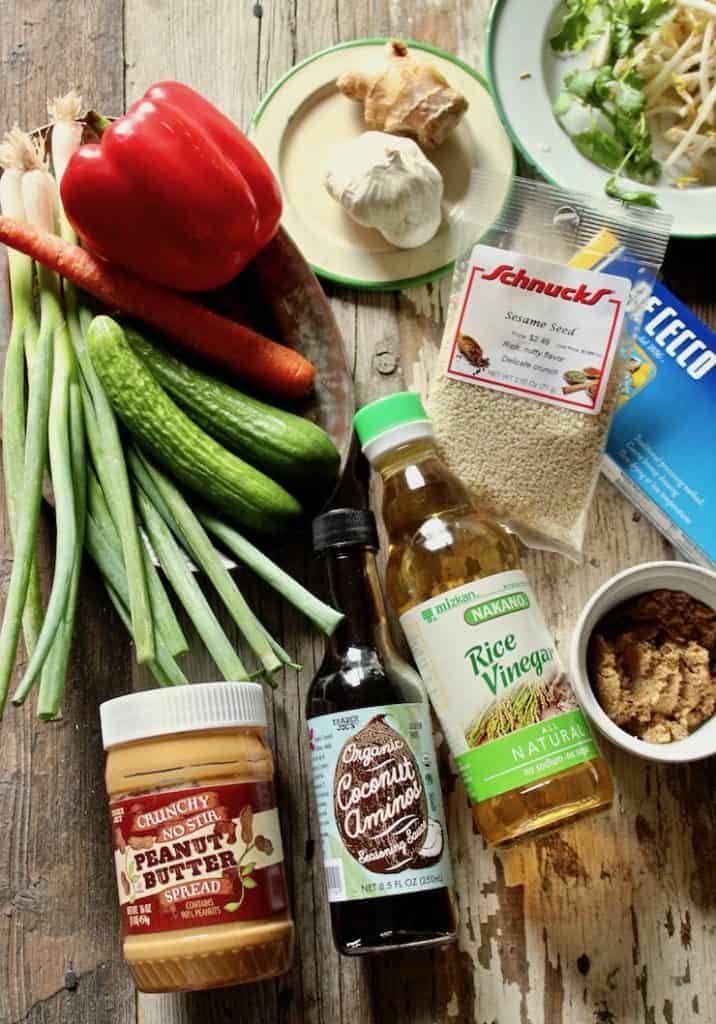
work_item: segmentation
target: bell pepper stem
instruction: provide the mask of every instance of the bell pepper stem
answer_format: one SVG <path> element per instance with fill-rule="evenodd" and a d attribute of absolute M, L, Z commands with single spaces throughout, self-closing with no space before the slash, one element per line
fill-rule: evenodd
<path fill-rule="evenodd" d="M 98 138 L 101 138 L 104 132 L 111 124 L 111 120 L 98 112 L 94 110 L 89 110 L 86 114 L 84 119 L 89 128 L 96 134 Z"/>

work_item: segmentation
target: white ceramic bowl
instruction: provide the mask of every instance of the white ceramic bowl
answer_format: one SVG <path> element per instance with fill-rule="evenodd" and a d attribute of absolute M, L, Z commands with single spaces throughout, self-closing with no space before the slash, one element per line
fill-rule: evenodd
<path fill-rule="evenodd" d="M 668 561 L 646 563 L 619 573 L 610 579 L 595 592 L 581 613 L 573 635 L 570 660 L 572 681 L 578 699 L 594 726 L 617 746 L 647 760 L 662 762 L 680 763 L 698 760 L 716 754 L 716 714 L 685 739 L 665 744 L 648 743 L 631 735 L 614 723 L 602 709 L 591 687 L 587 666 L 588 643 L 594 628 L 606 613 L 623 602 L 654 589 L 667 589 L 684 591 L 716 610 L 716 572 L 689 563 Z"/>

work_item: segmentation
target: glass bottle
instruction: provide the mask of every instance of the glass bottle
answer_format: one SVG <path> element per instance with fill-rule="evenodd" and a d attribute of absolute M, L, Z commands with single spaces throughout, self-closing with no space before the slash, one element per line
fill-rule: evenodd
<path fill-rule="evenodd" d="M 370 404 L 356 414 L 355 426 L 364 451 L 383 481 L 382 514 L 390 543 L 385 582 L 388 598 L 399 618 L 472 802 L 474 819 L 487 843 L 500 846 L 551 829 L 576 817 L 608 808 L 614 795 L 610 773 L 595 744 L 558 657 L 529 581 L 520 569 L 517 544 L 501 525 L 478 512 L 462 482 L 445 466 L 436 449 L 431 425 L 417 393 L 403 392 Z"/>
<path fill-rule="evenodd" d="M 373 513 L 359 509 L 336 509 L 317 518 L 313 525 L 314 552 L 325 559 L 332 602 L 345 616 L 328 643 L 325 657 L 307 697 L 307 717 L 325 872 L 335 943 L 340 952 L 350 956 L 398 948 L 444 944 L 456 939 L 456 916 L 446 829 L 427 698 L 418 674 L 398 655 L 390 636 L 375 563 L 378 540 Z"/>

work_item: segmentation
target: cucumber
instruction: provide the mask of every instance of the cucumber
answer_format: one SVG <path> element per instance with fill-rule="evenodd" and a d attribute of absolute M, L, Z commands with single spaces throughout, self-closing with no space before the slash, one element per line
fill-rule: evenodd
<path fill-rule="evenodd" d="M 142 448 L 166 468 L 171 475 L 237 522 L 258 533 L 275 534 L 282 532 L 303 513 L 301 505 L 280 485 L 224 448 L 198 426 L 172 401 L 132 349 L 119 325 L 108 316 L 99 316 L 92 321 L 88 333 L 88 345 L 92 361 L 115 411 Z"/>
<path fill-rule="evenodd" d="M 337 479 L 340 462 L 339 452 L 325 431 L 305 418 L 277 408 L 243 393 L 200 371 L 188 366 L 134 330 L 127 329 L 126 336 L 135 353 L 139 356 L 159 383 L 196 423 L 249 462 L 289 487 L 304 487 L 307 479 L 329 481 Z"/>

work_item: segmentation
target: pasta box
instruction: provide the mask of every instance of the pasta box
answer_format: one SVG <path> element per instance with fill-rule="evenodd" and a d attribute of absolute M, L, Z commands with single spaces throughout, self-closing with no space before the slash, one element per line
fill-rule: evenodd
<path fill-rule="evenodd" d="M 645 274 L 644 282 L 636 281 L 630 295 L 627 315 L 634 320 L 633 342 L 626 356 L 618 404 L 611 426 L 602 470 L 605 475 L 663 533 L 684 558 L 707 567 L 716 565 L 716 458 L 714 454 L 714 433 L 716 429 L 716 335 L 659 281 L 652 287 Z M 620 253 L 616 247 L 599 268 L 618 272 Z"/>

